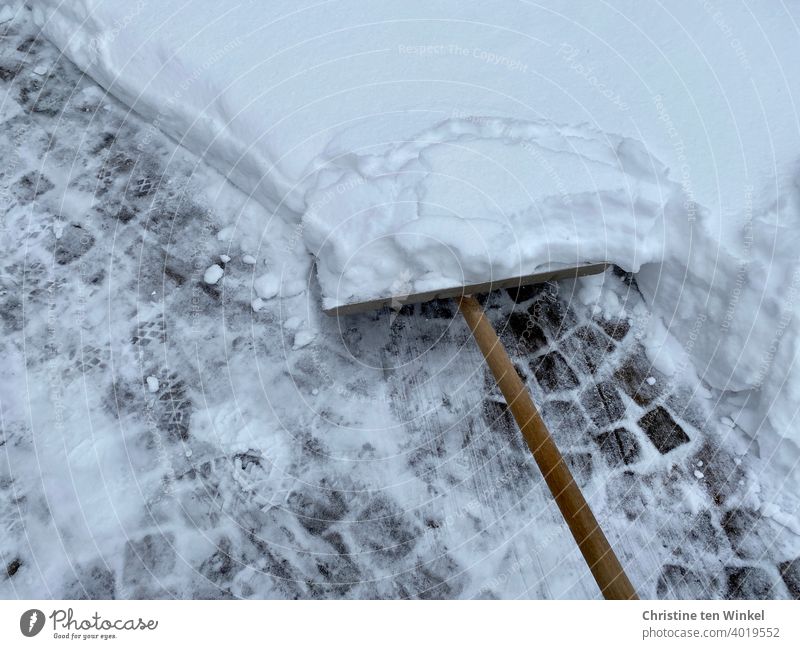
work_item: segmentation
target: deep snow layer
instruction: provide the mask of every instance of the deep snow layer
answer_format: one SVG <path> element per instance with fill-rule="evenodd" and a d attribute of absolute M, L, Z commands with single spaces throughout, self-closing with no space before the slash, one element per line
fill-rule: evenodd
<path fill-rule="evenodd" d="M 308 193 L 309 207 L 304 216 L 306 246 L 318 256 L 318 275 L 328 306 L 364 299 L 417 292 L 515 276 L 562 264 L 575 266 L 587 261 L 614 260 L 623 267 L 638 269 L 640 262 L 659 258 L 663 249 L 661 223 L 666 197 L 680 193 L 680 187 L 666 178 L 666 170 L 636 141 L 602 133 L 589 127 L 558 126 L 551 122 L 514 122 L 509 119 L 453 119 L 420 134 L 413 142 L 396 147 L 388 157 L 366 162 L 361 169 L 345 172 L 324 170 L 317 178 L 318 188 Z"/>
<path fill-rule="evenodd" d="M 685 361 L 673 356 L 687 353 L 707 381 L 721 389 L 752 390 L 749 429 L 766 428 L 793 439 L 800 386 L 795 360 L 800 339 L 796 318 L 797 179 L 798 120 L 795 108 L 800 79 L 797 7 L 769 0 L 731 3 L 680 1 L 660 6 L 627 0 L 598 4 L 488 2 L 467 6 L 458 2 L 273 2 L 269 3 L 161 2 L 156 11 L 145 2 L 31 0 L 37 21 L 52 40 L 110 91 L 204 157 L 264 204 L 313 215 L 304 222 L 308 247 L 322 254 L 320 277 L 329 299 L 345 299 L 394 286 L 409 287 L 539 265 L 545 244 L 525 245 L 536 229 L 549 243 L 566 231 L 580 238 L 545 261 L 566 261 L 599 253 L 631 270 L 640 270 L 640 285 L 681 350 L 667 348 L 656 361 L 678 372 Z M 461 142 L 464 121 L 501 132 L 520 121 L 522 129 L 580 130 L 606 147 L 599 160 L 618 157 L 611 169 L 588 164 L 582 152 L 561 146 L 571 159 L 562 171 L 549 154 L 517 164 L 528 138 L 468 136 Z M 558 195 L 579 199 L 587 185 L 597 191 L 589 206 L 606 210 L 605 195 L 618 196 L 610 216 L 569 209 L 575 224 L 564 225 L 564 209 L 546 209 Z M 618 150 L 619 136 L 641 143 L 633 148 L 646 153 L 634 175 Z M 661 199 L 651 204 L 653 177 L 662 177 L 661 159 L 672 182 L 657 182 Z M 423 154 L 405 157 L 410 145 L 434 134 Z M 787 470 L 797 458 L 796 447 L 783 449 L 778 457 Z M 432 254 L 431 237 L 443 238 L 451 255 Z M 775 452 L 774 437 L 766 436 L 764 453 Z M 369 233 L 348 226 L 369 221 Z M 645 211 L 638 193 L 644 183 Z M 552 163 L 557 174 L 543 178 Z M 519 200 L 529 192 L 540 200 Z"/>

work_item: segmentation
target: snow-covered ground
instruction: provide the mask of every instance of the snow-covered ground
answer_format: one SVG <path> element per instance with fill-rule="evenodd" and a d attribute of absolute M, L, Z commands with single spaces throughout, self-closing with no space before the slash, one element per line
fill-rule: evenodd
<path fill-rule="evenodd" d="M 747 394 L 747 426 L 759 440 L 759 451 L 799 490 L 800 439 L 795 423 L 800 412 L 800 320 L 794 317 L 800 278 L 795 257 L 800 240 L 800 181 L 798 175 L 800 80 L 800 11 L 797 4 L 767 0 L 678 0 L 660 5 L 633 0 L 579 3 L 569 0 L 460 2 L 452 0 L 365 3 L 358 0 L 280 0 L 232 3 L 222 10 L 216 0 L 162 0 L 158 8 L 125 0 L 26 0 L 44 34 L 105 89 L 196 153 L 263 205 L 295 225 L 318 260 L 318 276 L 327 305 L 381 295 L 402 285 L 407 292 L 534 272 L 542 265 L 608 260 L 634 273 L 655 317 L 651 337 L 665 324 L 669 340 L 651 347 L 651 358 L 666 371 L 691 362 L 714 388 Z M 286 291 L 299 291 L 296 274 L 288 271 Z"/>
<path fill-rule="evenodd" d="M 594 597 L 600 596 L 463 323 L 447 302 L 335 321 L 320 315 L 320 294 L 299 227 L 234 188 L 221 176 L 108 95 L 41 38 L 25 12 L 0 25 L 0 147 L 5 165 L 0 187 L 3 229 L 0 436 L 0 595 L 12 597 Z M 747 397 L 713 390 L 699 381 L 694 365 L 680 361 L 669 378 L 651 364 L 654 320 L 631 275 L 616 269 L 599 278 L 488 295 L 487 309 L 510 349 L 607 534 L 642 597 L 800 597 L 800 494 L 785 485 L 738 421 Z"/>

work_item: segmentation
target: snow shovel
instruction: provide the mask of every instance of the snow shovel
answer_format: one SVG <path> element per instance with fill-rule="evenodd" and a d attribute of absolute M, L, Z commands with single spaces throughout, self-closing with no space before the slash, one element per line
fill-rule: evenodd
<path fill-rule="evenodd" d="M 404 304 L 421 303 L 436 299 L 453 298 L 480 348 L 539 468 L 577 544 L 605 599 L 638 599 L 636 592 L 592 512 L 511 361 L 494 328 L 473 295 L 503 288 L 516 288 L 537 283 L 600 273 L 608 266 L 602 263 L 548 271 L 502 280 L 406 295 L 397 295 L 375 300 L 347 304 L 323 311 L 329 316 L 342 316 L 387 307 L 398 308 Z"/>

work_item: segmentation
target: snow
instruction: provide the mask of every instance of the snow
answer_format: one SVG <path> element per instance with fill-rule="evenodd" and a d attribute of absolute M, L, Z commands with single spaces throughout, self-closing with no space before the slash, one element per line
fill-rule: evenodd
<path fill-rule="evenodd" d="M 575 24 L 533 7 L 500 2 L 490 20 L 468 26 L 419 23 L 414 43 L 457 37 L 462 29 L 499 44 L 487 21 L 506 31 L 503 59 L 466 48 L 469 71 L 447 49 L 403 51 L 406 78 L 455 69 L 453 86 L 492 70 L 485 88 L 445 89 L 462 103 L 431 107 L 411 82 L 393 90 L 397 111 L 376 91 L 400 65 L 391 55 L 371 52 L 350 60 L 355 74 L 302 72 L 327 99 L 299 111 L 326 130 L 316 143 L 293 139 L 307 127 L 294 118 L 293 67 L 260 62 L 315 24 L 287 18 L 300 32 L 277 28 L 274 42 L 258 19 L 240 22 L 259 29 L 263 58 L 246 39 L 203 39 L 205 59 L 193 44 L 182 43 L 167 1 L 162 16 L 139 16 L 136 4 L 77 2 L 62 7 L 47 31 L 70 53 L 69 41 L 97 37 L 81 52 L 91 73 L 150 118 L 145 123 L 83 79 L 44 42 L 53 74 L 25 96 L 12 84 L 3 108 L 5 155 L 18 163 L 0 180 L 18 197 L 23 173 L 42 172 L 57 189 L 6 206 L 3 327 L 9 370 L 2 377 L 4 430 L 0 482 L 2 560 L 22 557 L 22 569 L 0 584 L 3 596 L 37 597 L 89 592 L 91 596 L 380 597 L 594 597 L 598 594 L 482 364 L 467 331 L 445 304 L 338 321 L 319 316 L 319 292 L 302 245 L 314 231 L 300 220 L 308 200 L 338 174 L 355 174 L 340 190 L 366 200 L 382 190 L 380 168 L 402 163 L 392 151 L 412 154 L 405 139 L 424 132 L 444 137 L 408 162 L 444 164 L 449 148 L 460 145 L 514 164 L 553 130 L 578 134 L 578 153 L 537 159 L 557 198 L 574 204 L 569 183 L 587 181 L 581 159 L 602 183 L 599 194 L 629 180 L 646 195 L 662 180 L 645 182 L 626 145 L 618 159 L 585 154 L 595 142 L 631 143 L 671 167 L 663 186 L 684 185 L 678 151 L 658 142 L 645 106 L 634 104 L 636 83 L 660 85 L 666 78 L 648 48 L 660 47 L 678 67 L 668 112 L 684 133 L 699 111 L 675 111 L 692 96 L 707 113 L 696 46 L 680 33 L 659 34 L 671 17 L 645 20 L 633 4 L 628 14 L 649 28 L 642 55 L 613 58 L 605 49 L 625 52 L 637 33 L 621 34 L 601 18 L 618 3 L 595 9 L 560 5 Z M 695 381 L 707 372 L 705 335 L 734 335 L 712 325 L 725 309 L 698 307 L 694 275 L 687 275 L 687 311 L 674 314 L 658 297 L 690 267 L 671 257 L 660 276 L 646 265 L 633 279 L 614 274 L 539 288 L 548 298 L 544 311 L 538 292 L 516 303 L 504 292 L 489 296 L 489 316 L 508 340 L 538 404 L 574 404 L 577 417 L 564 421 L 548 408 L 548 420 L 606 531 L 644 596 L 730 596 L 727 571 L 745 568 L 771 575 L 775 596 L 789 596 L 776 566 L 799 557 L 796 540 L 786 531 L 768 538 L 744 567 L 719 532 L 729 513 L 761 509 L 776 519 L 797 518 L 797 482 L 773 476 L 776 462 L 761 430 L 750 393 L 707 391 Z M 642 224 L 665 232 L 630 239 L 650 254 L 676 254 L 674 244 L 703 243 L 693 269 L 715 268 L 703 290 L 738 277 L 714 261 L 726 222 L 707 206 L 687 230 L 645 209 Z M 305 58 L 339 66 L 336 27 L 357 14 L 347 2 L 314 9 L 332 28 Z M 226 266 L 225 293 L 201 282 L 204 269 L 219 256 L 220 240 L 259 258 L 259 269 Z M 67 218 L 94 232 L 98 243 L 79 259 L 53 265 L 51 225 L 58 225 L 62 250 L 78 255 Z M 366 25 L 388 5 L 358 8 L 371 47 L 390 47 L 409 25 Z M 110 228 L 133 180 L 143 175 L 163 183 L 154 195 L 133 198 L 134 220 Z M 545 348 L 520 352 L 509 326 L 536 313 Z M 683 22 L 714 61 L 730 52 L 695 15 Z M 157 133 L 164 129 L 234 178 L 246 192 L 238 193 L 200 161 Z M 338 127 L 323 108 L 341 99 L 339 121 L 355 105 L 386 112 Z M 496 202 L 528 201 L 491 164 L 485 174 L 503 189 Z M 481 190 L 484 175 L 474 157 L 457 155 L 458 173 Z M 428 173 L 424 186 L 437 201 L 470 202 Z M 540 361 L 559 357 L 576 375 L 567 390 Z M 226 78 L 232 92 L 220 92 L 221 73 L 249 56 L 248 74 Z M 512 121 L 525 138 L 491 138 L 492 125 Z M 482 257 L 457 236 L 470 224 L 461 219 L 451 235 L 472 264 Z M 680 318 L 701 316 L 706 324 L 680 342 Z M 597 441 L 596 419 L 630 436 Z M 141 376 L 159 376 L 160 398 L 142 394 Z M 704 80 L 728 86 L 728 72 L 714 62 Z M 251 4 L 231 8 L 231 16 L 288 8 Z M 325 168 L 305 179 L 291 168 L 312 159 Z M 272 299 L 254 298 L 253 277 L 266 270 L 265 286 Z M 273 205 L 281 178 L 292 178 L 283 206 Z M 409 267 L 396 283 L 439 281 L 444 275 L 416 278 Z M 658 317 L 654 318 L 634 287 L 641 278 Z M 700 152 L 687 150 L 703 175 L 713 172 Z M 369 83 L 366 101 L 351 104 L 353 87 Z M 314 331 L 314 343 L 294 350 L 298 333 Z M 749 298 L 737 303 L 735 317 L 756 313 Z M 775 126 L 777 158 L 791 136 Z M 96 147 L 110 131 L 118 142 L 99 155 Z M 578 13 L 597 26 L 596 36 L 582 32 Z M 701 128 L 687 142 L 712 149 Z M 780 28 L 751 3 L 768 33 Z M 558 162 L 566 177 L 560 186 L 547 171 Z M 763 172 L 763 157 L 753 150 L 751 174 Z M 670 443 L 672 420 L 689 440 Z M 715 139 L 732 120 L 707 123 Z M 371 77 L 365 60 L 373 55 L 383 64 Z M 410 18 L 422 10 L 413 3 L 396 10 Z M 737 112 L 747 85 L 729 95 Z M 151 89 L 180 94 L 168 105 Z M 424 5 L 430 19 L 449 4 Z M 745 29 L 751 57 L 759 35 Z M 105 170 L 115 183 L 94 191 Z M 270 86 L 251 85 L 266 73 L 275 76 Z M 738 425 L 717 430 L 721 413 Z M 95 8 L 91 19 L 78 26 L 89 3 Z M 690 11 L 675 2 L 656 11 Z M 70 326 L 50 325 L 53 310 Z M 346 155 L 366 144 L 375 154 Z M 240 110 L 246 96 L 260 112 Z M 211 3 L 199 2 L 191 11 L 210 12 Z M 459 9 L 476 17 L 485 10 L 478 6 Z M 39 94 L 53 103 L 34 111 Z M 757 86 L 776 79 L 766 68 Z M 546 44 L 523 37 L 520 24 Z M 617 115 L 609 120 L 601 102 L 608 102 Z M 780 57 L 791 48 L 775 37 Z M 462 128 L 481 136 L 451 137 Z M 637 379 L 619 383 L 623 368 Z M 588 349 L 602 364 L 589 368 Z M 14 83 L 29 88 L 25 70 Z M 709 532 L 694 533 L 706 516 Z M 7 56 L 22 56 L 10 40 Z M 730 5 L 725 18 L 742 15 Z"/>
<path fill-rule="evenodd" d="M 307 329 L 301 329 L 295 333 L 293 344 L 293 350 L 298 350 L 309 345 L 313 341 L 316 336 L 315 332 Z"/>
<path fill-rule="evenodd" d="M 795 104 L 800 72 L 792 62 L 800 55 L 796 6 L 765 1 L 720 5 L 683 1 L 657 7 L 632 0 L 616 0 L 599 6 L 555 0 L 537 4 L 487 2 L 468 7 L 453 1 L 392 4 L 348 1 L 245 3 L 221 13 L 215 1 L 165 2 L 160 12 L 143 11 L 123 0 L 31 0 L 35 18 L 49 38 L 110 91 L 221 170 L 248 193 L 292 222 L 302 218 L 307 248 L 319 256 L 318 274 L 327 305 L 408 289 L 416 290 L 529 272 L 546 265 L 605 259 L 635 272 L 652 307 L 709 383 L 720 390 L 755 390 L 751 405 L 756 429 L 797 438 L 793 423 L 800 398 L 800 323 L 791 317 L 800 278 L 793 261 L 799 238 L 797 161 L 800 139 Z"/>
<path fill-rule="evenodd" d="M 302 325 L 303 321 L 299 316 L 292 316 L 286 320 L 283 324 L 284 328 L 290 331 L 294 331 L 298 329 Z"/>
<path fill-rule="evenodd" d="M 790 89 L 795 70 L 781 69 L 782 57 L 794 52 L 792 16 L 768 1 L 726 7 L 725 19 L 747 51 L 743 60 L 714 20 L 712 10 L 687 1 L 654 10 L 632 0 L 616 0 L 601 9 L 555 0 L 532 6 L 495 1 L 468 8 L 451 1 L 364 6 L 361 2 L 339 1 L 320 6 L 310 1 L 236 5 L 220 16 L 217 2 L 201 0 L 189 7 L 175 1 L 165 3 L 160 12 L 143 11 L 123 0 L 79 0 L 66 6 L 58 0 L 38 0 L 31 3 L 47 34 L 84 68 L 150 118 L 165 106 L 159 125 L 193 147 L 212 145 L 207 155 L 216 167 L 233 168 L 234 177 L 270 205 L 284 199 L 297 211 L 305 210 L 303 192 L 293 186 L 323 158 L 358 151 L 384 155 L 402 136 L 416 136 L 430 126 L 454 116 L 529 119 L 536 115 L 551 115 L 563 124 L 594 123 L 602 132 L 615 133 L 623 127 L 650 140 L 647 146 L 670 162 L 686 162 L 693 192 L 704 204 L 740 207 L 745 167 L 762 180 L 771 179 L 776 156 L 791 155 L 796 138 L 790 122 L 766 124 L 753 102 L 757 90 L 765 103 Z M 575 62 L 582 62 L 626 100 L 625 109 L 607 100 L 592 82 L 574 72 Z M 756 136 L 743 143 L 739 133 L 746 128 L 772 139 L 774 147 L 754 146 Z M 503 55 L 528 67 L 498 65 L 480 57 L 481 53 Z M 726 156 L 726 175 L 708 161 Z M 717 110 L 730 119 L 709 120 L 706 111 Z M 217 47 L 209 51 L 210 19 Z M 430 79 L 446 79 L 432 91 Z M 673 165 L 678 179 L 682 179 L 682 165 Z M 417 47 L 442 44 L 438 50 Z"/>
<path fill-rule="evenodd" d="M 244 263 L 248 265 L 255 265 L 257 262 L 256 258 L 251 255 L 247 254 L 242 257 L 243 264 Z"/>
<path fill-rule="evenodd" d="M 0 24 L 5 23 L 11 20 L 14 16 L 14 11 L 10 5 L 4 5 L 0 10 Z"/>
<path fill-rule="evenodd" d="M 280 279 L 277 275 L 270 273 L 265 273 L 257 278 L 252 285 L 259 298 L 263 300 L 274 298 L 278 293 L 280 289 Z"/>
<path fill-rule="evenodd" d="M 203 277 L 204 282 L 207 284 L 214 285 L 222 278 L 224 274 L 224 270 L 217 264 L 213 264 L 205 270 Z"/>
<path fill-rule="evenodd" d="M 149 392 L 154 393 L 158 392 L 160 384 L 157 378 L 153 376 L 147 376 L 146 381 Z"/>
<path fill-rule="evenodd" d="M 309 207 L 304 218 L 306 243 L 318 258 L 318 275 L 328 306 L 370 298 L 511 277 L 562 264 L 577 265 L 585 261 L 612 260 L 625 269 L 638 270 L 641 262 L 659 258 L 662 253 L 661 224 L 667 200 L 681 188 L 667 179 L 664 165 L 651 157 L 639 143 L 585 126 L 572 126 L 543 121 L 519 123 L 505 119 L 464 119 L 452 119 L 418 135 L 416 141 L 396 147 L 380 164 L 372 160 L 367 171 L 321 172 L 317 187 L 308 194 Z M 555 192 L 554 179 L 560 179 L 569 195 Z M 339 193 L 338 186 L 353 187 Z"/>

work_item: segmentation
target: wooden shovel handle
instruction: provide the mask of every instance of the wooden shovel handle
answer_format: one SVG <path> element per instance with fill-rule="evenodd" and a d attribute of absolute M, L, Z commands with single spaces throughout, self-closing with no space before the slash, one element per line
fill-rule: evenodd
<path fill-rule="evenodd" d="M 529 448 L 532 453 L 555 500 L 605 599 L 638 599 L 638 596 L 582 494 L 573 477 L 495 331 L 477 300 L 470 296 L 459 297 L 459 307 L 499 386 Z"/>

